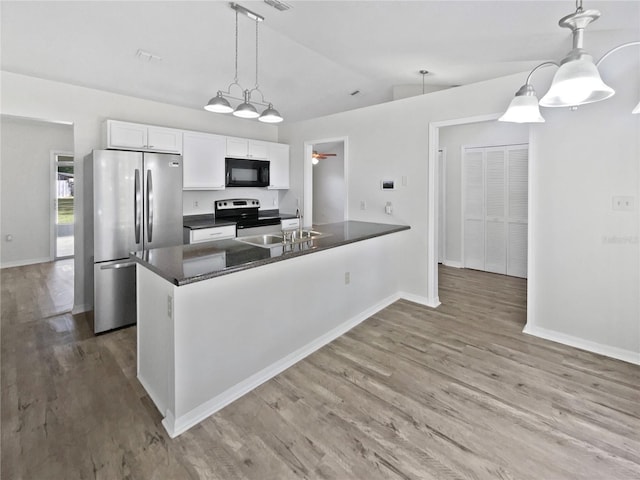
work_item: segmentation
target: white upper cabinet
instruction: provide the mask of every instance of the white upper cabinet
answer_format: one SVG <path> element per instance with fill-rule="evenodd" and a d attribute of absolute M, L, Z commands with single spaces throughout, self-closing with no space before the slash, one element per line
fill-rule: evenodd
<path fill-rule="evenodd" d="M 178 153 L 182 153 L 182 131 L 173 129 L 149 126 L 148 129 L 147 140 L 148 138 L 147 149 L 159 152 Z"/>
<path fill-rule="evenodd" d="M 182 130 L 111 120 L 107 120 L 106 141 L 106 148 L 123 149 L 182 154 Z"/>
<path fill-rule="evenodd" d="M 290 148 L 288 144 L 268 143 L 268 157 L 270 164 L 270 182 L 269 189 L 289 189 L 289 158 Z"/>
<path fill-rule="evenodd" d="M 268 157 L 268 143 L 266 142 L 234 137 L 227 137 L 226 154 L 227 157 L 240 158 L 261 159 L 266 160 Z"/>
<path fill-rule="evenodd" d="M 223 190 L 225 186 L 225 167 L 226 137 L 218 135 L 193 132 L 184 132 L 183 137 L 183 190 Z"/>

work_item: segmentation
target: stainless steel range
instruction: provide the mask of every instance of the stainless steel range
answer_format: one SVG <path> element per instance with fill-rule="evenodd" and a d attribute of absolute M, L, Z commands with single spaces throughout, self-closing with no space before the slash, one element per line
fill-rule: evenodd
<path fill-rule="evenodd" d="M 260 207 L 260 202 L 256 199 L 229 199 L 216 201 L 214 206 L 215 210 L 215 216 L 217 220 L 229 220 L 237 223 L 237 236 L 245 236 L 272 232 L 280 230 L 281 217 L 276 214 L 271 215 L 267 214 L 261 215 L 259 211 Z"/>

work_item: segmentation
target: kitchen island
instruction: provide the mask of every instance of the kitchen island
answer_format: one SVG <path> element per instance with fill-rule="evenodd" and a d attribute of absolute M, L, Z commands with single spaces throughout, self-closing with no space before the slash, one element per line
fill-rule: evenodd
<path fill-rule="evenodd" d="M 399 298 L 398 264 L 408 226 L 349 221 L 315 227 L 316 237 L 286 244 L 259 246 L 237 239 L 156 249 L 133 254 L 137 263 L 138 339 L 138 378 L 164 417 L 163 424 L 170 436 L 175 437 L 226 405 L 279 373 Z"/>

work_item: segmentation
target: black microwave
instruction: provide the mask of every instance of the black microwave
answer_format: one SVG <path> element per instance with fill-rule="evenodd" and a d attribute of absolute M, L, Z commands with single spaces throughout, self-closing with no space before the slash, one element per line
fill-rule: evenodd
<path fill-rule="evenodd" d="M 225 158 L 225 176 L 226 180 L 225 185 L 228 187 L 268 187 L 270 182 L 269 173 L 269 161 L 232 158 Z"/>

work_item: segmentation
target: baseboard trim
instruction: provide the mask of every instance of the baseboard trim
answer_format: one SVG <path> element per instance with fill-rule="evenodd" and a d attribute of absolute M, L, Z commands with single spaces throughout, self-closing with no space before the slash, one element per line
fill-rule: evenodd
<path fill-rule="evenodd" d="M 523 330 L 523 333 L 538 337 L 558 343 L 577 348 L 634 364 L 640 365 L 640 352 L 635 352 L 628 350 L 610 346 L 569 335 L 559 332 L 538 327 L 527 324 Z"/>
<path fill-rule="evenodd" d="M 140 383 L 146 391 L 153 402 L 160 412 L 166 412 L 169 418 L 169 414 L 163 400 L 165 400 L 153 390 L 145 380 L 138 373 L 137 378 Z"/>
<path fill-rule="evenodd" d="M 393 294 L 300 348 L 278 361 L 265 368 L 220 394 L 179 417 L 174 417 L 173 412 L 167 411 L 162 423 L 170 437 L 174 438 L 257 387 L 274 377 L 312 353 L 331 342 L 373 315 L 398 300 L 401 295 Z"/>
<path fill-rule="evenodd" d="M 437 308 L 441 303 L 439 300 L 439 297 L 431 298 L 409 293 L 405 292 L 399 292 L 398 297 L 409 301 L 433 308 Z"/>
<path fill-rule="evenodd" d="M 30 259 L 7 262 L 2 263 L 0 266 L 2 269 L 6 268 L 10 268 L 31 265 L 41 263 L 47 263 L 53 261 L 53 259 L 49 257 L 44 257 L 40 258 Z"/>
<path fill-rule="evenodd" d="M 92 305 L 85 304 L 81 304 L 79 305 L 74 305 L 71 312 L 73 316 L 74 315 L 84 313 L 93 309 Z"/>
<path fill-rule="evenodd" d="M 458 261 L 445 260 L 443 263 L 443 265 L 454 268 L 463 268 L 463 266 L 462 262 Z"/>

